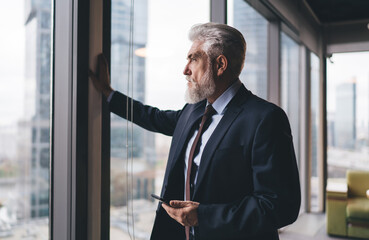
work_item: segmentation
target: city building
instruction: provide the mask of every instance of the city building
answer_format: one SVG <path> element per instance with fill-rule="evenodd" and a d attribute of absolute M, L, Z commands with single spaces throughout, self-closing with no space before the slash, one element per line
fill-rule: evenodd
<path fill-rule="evenodd" d="M 148 4 L 147 0 L 141 0 L 135 1 L 134 12 L 134 32 L 132 36 L 130 34 L 130 0 L 113 0 L 111 16 L 112 23 L 111 32 L 111 77 L 112 87 L 142 102 L 145 102 L 146 60 L 145 52 L 147 43 L 148 8 Z M 111 159 L 113 167 L 111 171 L 112 179 L 112 187 L 111 196 L 113 206 L 125 205 L 127 197 L 125 193 L 123 185 L 119 184 L 119 179 L 124 178 L 129 171 L 127 163 L 132 157 L 136 175 L 133 184 L 137 186 L 134 198 L 144 198 L 151 200 L 150 193 L 154 192 L 155 181 L 153 176 L 156 159 L 155 142 L 154 134 L 132 124 L 111 113 Z M 130 63 L 130 57 L 132 53 L 132 60 Z"/>
<path fill-rule="evenodd" d="M 356 82 L 354 78 L 352 81 L 343 83 L 337 86 L 336 91 L 336 102 L 337 106 L 335 116 L 335 132 L 336 146 L 340 148 L 347 149 L 355 149 L 356 137 Z"/>
<path fill-rule="evenodd" d="M 234 0 L 232 8 L 234 12 L 233 17 L 233 26 L 239 30 L 244 36 L 247 43 L 247 50 L 244 69 L 241 73 L 240 79 L 252 92 L 265 99 L 267 98 L 267 92 L 268 88 L 267 83 L 267 65 L 265 64 L 267 61 L 267 44 L 268 24 L 267 20 L 254 9 L 241 0 Z"/>
<path fill-rule="evenodd" d="M 24 120 L 18 123 L 19 134 L 22 139 L 19 143 L 18 160 L 22 165 L 19 190 L 21 198 L 19 200 L 23 210 L 19 213 L 21 218 L 37 218 L 49 216 L 50 166 L 50 115 L 51 103 L 50 98 L 51 40 L 51 0 L 33 0 L 31 1 L 25 1 L 25 12 L 26 46 L 25 83 L 26 87 L 25 96 L 25 109 Z"/>
<path fill-rule="evenodd" d="M 327 112 L 327 143 L 328 147 L 335 147 L 336 145 L 335 127 L 335 118 L 334 116 L 335 114 L 331 112 Z"/>

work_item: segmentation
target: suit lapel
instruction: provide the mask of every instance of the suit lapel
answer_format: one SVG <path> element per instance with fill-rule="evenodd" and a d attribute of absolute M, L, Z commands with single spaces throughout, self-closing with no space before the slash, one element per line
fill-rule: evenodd
<path fill-rule="evenodd" d="M 206 101 L 204 101 L 194 106 L 194 108 L 188 117 L 188 118 L 184 119 L 185 122 L 181 132 L 179 136 L 174 136 L 179 138 L 177 145 L 175 147 L 175 152 L 172 158 L 168 160 L 168 164 L 171 164 L 168 169 L 169 171 L 168 177 L 169 177 L 171 173 L 173 168 L 179 160 L 183 160 L 181 157 L 181 152 L 182 154 L 184 148 L 188 146 L 187 145 L 186 143 L 192 128 L 196 121 L 200 118 L 201 118 L 204 113 L 205 109 Z"/>
<path fill-rule="evenodd" d="M 236 95 L 231 101 L 228 106 L 228 108 L 225 113 L 218 125 L 215 129 L 207 143 L 204 149 L 201 159 L 196 185 L 194 190 L 194 194 L 193 198 L 195 198 L 198 190 L 204 178 L 207 169 L 211 161 L 212 157 L 218 146 L 220 142 L 223 138 L 229 128 L 238 115 L 242 110 L 241 106 L 246 100 L 249 93 L 243 85 L 242 85 Z"/>

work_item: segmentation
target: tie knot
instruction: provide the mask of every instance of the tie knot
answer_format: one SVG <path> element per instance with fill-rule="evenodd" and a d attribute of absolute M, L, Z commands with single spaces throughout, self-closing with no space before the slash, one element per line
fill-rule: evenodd
<path fill-rule="evenodd" d="M 208 118 L 209 117 L 210 117 L 216 113 L 215 109 L 213 108 L 211 104 L 209 104 L 206 108 L 204 115 L 205 116 Z"/>

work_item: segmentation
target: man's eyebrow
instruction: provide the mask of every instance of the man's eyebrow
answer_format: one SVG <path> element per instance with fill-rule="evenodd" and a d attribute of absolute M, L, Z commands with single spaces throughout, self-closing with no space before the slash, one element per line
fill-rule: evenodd
<path fill-rule="evenodd" d="M 203 55 L 203 52 L 199 51 L 197 51 L 197 52 L 189 54 L 187 57 L 187 59 L 195 58 L 199 57 Z"/>

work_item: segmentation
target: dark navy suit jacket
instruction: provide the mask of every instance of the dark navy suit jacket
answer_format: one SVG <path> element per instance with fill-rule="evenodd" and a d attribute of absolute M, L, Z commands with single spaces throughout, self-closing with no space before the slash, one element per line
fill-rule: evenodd
<path fill-rule="evenodd" d="M 281 108 L 254 95 L 242 85 L 238 92 L 229 104 L 224 115 L 208 141 L 203 153 L 192 200 L 199 202 L 198 215 L 199 225 L 195 229 L 196 240 L 214 240 L 218 239 L 227 240 L 243 239 L 272 240 L 279 239 L 277 229 L 295 221 L 298 215 L 300 206 L 300 189 L 299 178 L 289 122 L 285 113 Z M 161 194 L 164 198 L 182 200 L 184 191 L 184 153 L 194 125 L 201 118 L 205 108 L 206 100 L 195 104 L 187 104 L 181 111 L 162 111 L 135 101 L 133 105 L 133 122 L 148 130 L 173 136 Z M 185 240 L 184 227 L 168 216 L 159 203 L 152 232 L 151 239 L 156 240 Z M 117 91 L 109 103 L 111 111 L 126 118 L 126 105 L 127 97 Z"/>

